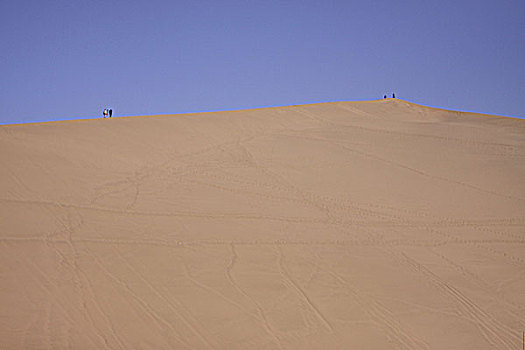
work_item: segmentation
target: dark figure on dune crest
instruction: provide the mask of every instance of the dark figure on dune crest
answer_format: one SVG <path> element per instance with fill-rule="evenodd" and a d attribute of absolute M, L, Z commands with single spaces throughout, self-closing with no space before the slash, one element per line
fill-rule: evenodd
<path fill-rule="evenodd" d="M 395 98 L 395 93 L 394 94 L 393 92 L 392 97 Z"/>
<path fill-rule="evenodd" d="M 388 98 L 387 97 L 387 95 L 384 95 L 384 99 Z"/>
<path fill-rule="evenodd" d="M 105 108 L 103 111 L 103 117 L 106 118 L 109 114 L 109 118 L 113 117 L 112 116 L 112 109 Z"/>

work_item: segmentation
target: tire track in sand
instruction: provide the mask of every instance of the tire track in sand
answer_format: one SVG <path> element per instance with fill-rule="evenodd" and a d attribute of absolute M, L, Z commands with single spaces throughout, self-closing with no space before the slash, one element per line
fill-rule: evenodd
<path fill-rule="evenodd" d="M 358 304 L 362 306 L 366 313 L 385 330 L 388 337 L 395 342 L 403 346 L 404 348 L 413 350 L 418 349 L 429 349 L 429 345 L 409 332 L 395 317 L 388 309 L 379 302 L 361 291 L 346 279 L 331 269 L 327 269 L 321 265 L 322 258 L 316 252 L 317 260 L 320 262 L 316 264 L 316 269 L 329 275 L 340 284 L 352 295 Z"/>
<path fill-rule="evenodd" d="M 506 349 L 515 349 L 518 342 L 519 338 L 514 331 L 487 313 L 478 305 L 472 300 L 430 270 L 426 267 L 404 253 L 400 252 L 405 263 L 409 265 L 412 269 L 423 275 L 429 282 L 438 288 L 454 300 L 458 306 L 461 313 L 465 315 L 469 319 L 476 324 L 484 337 L 489 343 L 497 348 Z"/>
<path fill-rule="evenodd" d="M 265 329 L 269 335 L 273 338 L 280 349 L 282 349 L 282 344 L 277 334 L 276 330 L 272 327 L 267 318 L 263 308 L 259 304 L 259 303 L 245 291 L 233 277 L 232 272 L 234 266 L 238 258 L 235 247 L 234 242 L 231 242 L 230 244 L 232 256 L 229 264 L 226 269 L 226 274 L 229 281 L 236 290 L 254 304 L 258 311 L 259 316 L 261 319 Z"/>
<path fill-rule="evenodd" d="M 299 297 L 309 308 L 312 312 L 318 319 L 322 325 L 326 328 L 329 333 L 334 333 L 334 329 L 330 323 L 313 302 L 307 294 L 301 287 L 292 277 L 289 272 L 286 268 L 284 263 L 285 257 L 281 246 L 278 246 L 279 256 L 279 265 L 281 274 L 283 278 L 285 284 L 289 287 L 294 290 Z"/>

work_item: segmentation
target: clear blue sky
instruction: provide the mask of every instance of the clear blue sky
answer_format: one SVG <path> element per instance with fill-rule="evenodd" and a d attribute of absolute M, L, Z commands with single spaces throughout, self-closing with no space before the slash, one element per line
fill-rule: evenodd
<path fill-rule="evenodd" d="M 395 92 L 399 98 L 431 106 L 512 116 L 525 117 L 525 0 L 359 1 L 110 1 L 48 1 L 0 0 L 0 124 L 66 119 L 100 117 L 103 107 L 112 107 L 116 115 L 139 115 L 234 109 L 343 100 L 371 100 Z"/>

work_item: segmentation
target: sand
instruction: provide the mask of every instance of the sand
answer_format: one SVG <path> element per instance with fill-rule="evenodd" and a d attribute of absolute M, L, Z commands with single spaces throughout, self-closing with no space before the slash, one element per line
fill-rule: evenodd
<path fill-rule="evenodd" d="M 8 349 L 521 349 L 525 322 L 525 120 L 434 109 L 392 99 L 365 102 L 343 102 L 225 112 L 70 121 L 0 126 L 0 348 Z"/>

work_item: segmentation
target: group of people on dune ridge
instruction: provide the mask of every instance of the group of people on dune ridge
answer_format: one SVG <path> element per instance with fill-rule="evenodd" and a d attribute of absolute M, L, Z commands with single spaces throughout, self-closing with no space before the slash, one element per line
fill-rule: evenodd
<path fill-rule="evenodd" d="M 108 115 L 111 119 L 113 112 L 112 114 L 112 109 L 105 108 L 103 111 L 103 116 L 105 119 Z"/>

